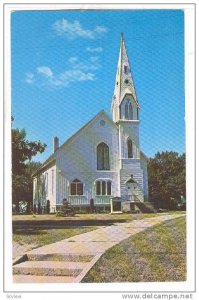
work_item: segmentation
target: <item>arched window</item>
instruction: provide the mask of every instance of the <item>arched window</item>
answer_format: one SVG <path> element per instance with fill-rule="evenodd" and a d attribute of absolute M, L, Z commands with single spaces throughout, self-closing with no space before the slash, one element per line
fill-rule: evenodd
<path fill-rule="evenodd" d="M 97 147 L 97 170 L 110 170 L 109 157 L 109 149 L 108 145 L 104 143 L 100 143 Z"/>
<path fill-rule="evenodd" d="M 125 106 L 125 119 L 129 119 L 129 110 L 128 103 L 126 103 Z"/>
<path fill-rule="evenodd" d="M 133 107 L 131 101 L 130 103 L 130 99 L 129 98 L 125 104 L 125 110 L 124 115 L 125 113 L 125 119 L 128 120 L 133 120 Z"/>
<path fill-rule="evenodd" d="M 83 195 L 83 184 L 80 180 L 76 179 L 72 181 L 70 187 L 70 194 L 73 195 Z"/>
<path fill-rule="evenodd" d="M 133 120 L 133 108 L 131 103 L 129 103 L 129 119 L 132 120 Z"/>
<path fill-rule="evenodd" d="M 132 141 L 133 140 L 129 139 L 127 141 L 128 154 L 128 158 L 133 158 L 133 152 Z"/>

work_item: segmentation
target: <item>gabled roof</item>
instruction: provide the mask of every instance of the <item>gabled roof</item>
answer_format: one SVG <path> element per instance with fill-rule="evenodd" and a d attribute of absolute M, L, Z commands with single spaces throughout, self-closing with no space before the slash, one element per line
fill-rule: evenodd
<path fill-rule="evenodd" d="M 55 163 L 56 159 L 56 158 L 55 154 L 60 151 L 64 147 L 72 141 L 74 140 L 74 138 L 87 128 L 93 124 L 100 115 L 102 116 L 103 115 L 113 126 L 117 127 L 117 126 L 104 110 L 102 110 L 89 121 L 74 134 L 68 139 L 57 149 L 55 153 L 51 154 L 47 160 L 42 164 L 32 176 L 33 177 L 34 177 L 40 173 L 40 171 L 44 170 L 46 167 L 53 163 Z"/>
<path fill-rule="evenodd" d="M 138 183 L 132 178 L 133 177 L 129 178 L 126 182 L 127 183 Z"/>
<path fill-rule="evenodd" d="M 136 97 L 135 99 L 132 93 L 129 88 L 125 88 L 125 89 L 122 94 L 121 96 L 121 100 L 120 105 L 121 105 L 123 100 L 126 95 L 128 95 L 132 96 L 137 105 L 138 108 L 140 108 L 139 104 Z"/>

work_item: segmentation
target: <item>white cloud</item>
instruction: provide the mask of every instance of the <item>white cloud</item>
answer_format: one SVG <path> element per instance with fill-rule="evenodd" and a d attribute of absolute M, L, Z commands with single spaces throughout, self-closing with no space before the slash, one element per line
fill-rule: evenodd
<path fill-rule="evenodd" d="M 81 70 L 85 72 L 89 71 L 93 71 L 99 69 L 101 66 L 98 62 L 99 57 L 97 56 L 93 56 L 87 61 L 78 61 L 78 59 L 77 57 L 73 57 L 69 58 L 68 62 L 71 63 L 71 68 L 77 70 Z"/>
<path fill-rule="evenodd" d="M 26 76 L 26 80 L 25 78 L 26 83 L 31 84 L 34 82 L 34 74 L 32 73 L 27 73 Z"/>
<path fill-rule="evenodd" d="M 85 72 L 88 71 L 92 71 L 96 70 L 100 68 L 100 64 L 96 63 L 82 62 L 80 62 L 76 64 L 73 67 L 73 69 L 85 71 Z"/>
<path fill-rule="evenodd" d="M 35 82 L 36 83 L 53 87 L 63 87 L 68 86 L 71 82 L 91 81 L 95 80 L 96 76 L 94 71 L 100 68 L 101 66 L 98 61 L 98 56 L 91 56 L 89 60 L 87 61 L 79 61 L 77 56 L 73 56 L 68 59 L 68 61 L 70 64 L 67 70 L 64 71 L 59 74 L 54 73 L 48 66 L 40 66 L 36 68 L 35 76 L 33 73 L 27 73 L 26 76 L 26 82 L 29 83 L 33 83 L 33 79 Z"/>
<path fill-rule="evenodd" d="M 98 26 L 95 28 L 95 32 L 100 33 L 106 33 L 107 31 L 107 29 L 103 26 Z"/>
<path fill-rule="evenodd" d="M 72 57 L 68 59 L 68 62 L 72 64 L 76 63 L 78 60 L 78 58 L 76 57 Z"/>
<path fill-rule="evenodd" d="M 81 81 L 94 80 L 95 78 L 95 74 L 91 73 L 86 73 L 80 70 L 67 70 L 61 74 L 59 78 L 62 83 L 62 85 L 67 85 L 71 82 L 77 81 Z"/>
<path fill-rule="evenodd" d="M 49 67 L 45 66 L 42 66 L 37 68 L 37 72 L 42 74 L 46 76 L 47 77 L 52 77 L 53 75 L 53 73 Z"/>
<path fill-rule="evenodd" d="M 99 53 L 103 51 L 103 48 L 101 47 L 91 48 L 93 47 L 88 47 L 85 49 L 89 52 L 98 52 Z"/>
<path fill-rule="evenodd" d="M 85 38 L 94 39 L 98 36 L 102 34 L 107 32 L 107 29 L 103 26 L 97 26 L 92 30 L 87 29 L 83 28 L 79 21 L 70 22 L 67 20 L 63 18 L 64 19 L 58 20 L 51 26 L 56 33 L 57 34 L 61 36 L 64 36 L 70 39 L 74 39 L 80 37 Z"/>
<path fill-rule="evenodd" d="M 95 74 L 91 72 L 87 71 L 90 69 L 89 67 L 85 68 L 85 67 L 82 63 L 82 70 L 81 68 L 75 69 L 77 68 L 72 68 L 61 73 L 55 76 L 49 67 L 38 67 L 36 70 L 37 74 L 39 73 L 43 78 L 42 83 L 46 85 L 48 85 L 52 87 L 64 87 L 69 85 L 70 83 L 78 81 L 86 81 L 91 80 L 91 81 L 95 79 Z M 38 77 L 33 74 L 26 74 L 26 83 L 30 84 L 34 81 L 37 83 L 41 84 L 41 79 L 38 78 Z"/>

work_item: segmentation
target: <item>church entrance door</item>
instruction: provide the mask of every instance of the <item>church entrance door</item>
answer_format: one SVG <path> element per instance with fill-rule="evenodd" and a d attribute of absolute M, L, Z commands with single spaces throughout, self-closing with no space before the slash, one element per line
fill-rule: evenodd
<path fill-rule="evenodd" d="M 137 200 L 138 192 L 138 184 L 131 178 L 126 182 L 127 194 L 127 199 L 128 201 L 135 202 Z"/>

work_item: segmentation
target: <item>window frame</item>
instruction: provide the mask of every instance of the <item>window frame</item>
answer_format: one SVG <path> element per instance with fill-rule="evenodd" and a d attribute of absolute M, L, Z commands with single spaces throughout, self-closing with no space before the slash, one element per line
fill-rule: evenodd
<path fill-rule="evenodd" d="M 84 194 L 84 186 L 82 182 L 78 179 L 74 179 L 70 184 L 70 196 L 83 196 Z M 79 194 L 78 192 L 78 188 L 80 192 Z"/>
<path fill-rule="evenodd" d="M 97 181 L 96 179 L 95 186 L 95 195 L 98 196 L 111 196 L 112 194 L 112 182 L 111 180 L 103 179 L 98 179 Z"/>
<path fill-rule="evenodd" d="M 133 115 L 133 104 L 132 104 L 130 99 L 127 99 L 127 100 L 124 106 L 124 114 L 125 120 L 134 120 Z"/>
<path fill-rule="evenodd" d="M 128 138 L 127 141 L 127 147 L 128 159 L 134 158 L 133 157 L 133 142 L 131 138 Z"/>
<path fill-rule="evenodd" d="M 132 106 L 131 102 L 129 102 L 128 108 L 129 112 L 128 110 L 129 120 L 133 120 L 133 104 Z"/>
<path fill-rule="evenodd" d="M 129 105 L 127 101 L 125 104 L 125 119 L 127 119 L 128 121 L 129 117 Z"/>
<path fill-rule="evenodd" d="M 110 162 L 109 147 L 106 143 L 102 142 L 97 145 L 97 170 L 100 171 L 109 171 L 110 169 Z"/>

